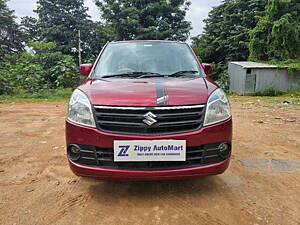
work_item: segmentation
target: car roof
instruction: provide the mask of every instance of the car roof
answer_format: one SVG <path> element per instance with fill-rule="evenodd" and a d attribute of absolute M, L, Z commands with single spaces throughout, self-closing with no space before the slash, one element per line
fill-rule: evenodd
<path fill-rule="evenodd" d="M 186 44 L 185 42 L 179 41 L 162 40 L 123 40 L 121 41 L 112 41 L 109 43 L 117 43 L 132 42 L 160 42 L 173 43 Z"/>

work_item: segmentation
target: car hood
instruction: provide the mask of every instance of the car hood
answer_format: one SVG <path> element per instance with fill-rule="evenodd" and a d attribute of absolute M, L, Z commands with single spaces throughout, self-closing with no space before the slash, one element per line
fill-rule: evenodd
<path fill-rule="evenodd" d="M 206 104 L 207 99 L 211 92 L 217 88 L 217 85 L 212 82 L 208 79 L 200 77 L 193 77 L 185 78 L 179 77 L 181 78 L 144 78 L 140 79 L 120 78 L 90 79 L 85 80 L 79 87 L 89 98 L 93 105 L 104 105 L 127 106 L 147 106 L 170 105 L 174 106 L 179 105 L 185 105 Z"/>

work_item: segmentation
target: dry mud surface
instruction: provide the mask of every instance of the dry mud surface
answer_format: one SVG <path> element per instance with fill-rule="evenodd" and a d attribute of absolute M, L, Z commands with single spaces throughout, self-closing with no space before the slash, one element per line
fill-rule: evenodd
<path fill-rule="evenodd" d="M 72 225 L 81 224 L 108 224 L 112 225 L 133 224 L 159 224 L 186 225 L 193 224 L 242 225 L 246 224 L 259 225 L 263 224 L 284 225 L 295 225 L 300 224 L 300 111 L 289 107 L 260 102 L 250 102 L 232 101 L 234 124 L 233 154 L 230 168 L 222 175 L 189 180 L 171 181 L 131 182 L 106 182 L 77 177 L 71 173 L 66 160 L 64 132 L 64 119 L 66 108 L 66 102 L 38 103 L 20 103 L 0 104 L 0 225 L 11 225 L 56 224 Z"/>

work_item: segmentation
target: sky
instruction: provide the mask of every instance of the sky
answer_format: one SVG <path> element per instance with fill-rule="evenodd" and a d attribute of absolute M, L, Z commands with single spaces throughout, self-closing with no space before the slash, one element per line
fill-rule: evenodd
<path fill-rule="evenodd" d="M 203 19 L 207 18 L 208 14 L 212 7 L 216 6 L 220 4 L 221 0 L 190 0 L 192 3 L 186 17 L 187 20 L 192 22 L 193 29 L 191 32 L 191 36 L 195 36 L 202 33 L 204 25 Z M 17 16 L 19 21 L 21 17 L 28 16 L 36 17 L 35 12 L 34 14 L 32 10 L 36 8 L 36 0 L 9 0 L 8 3 L 9 8 L 15 11 L 15 15 Z M 99 12 L 92 0 L 85 0 L 85 4 L 89 9 L 89 13 L 93 20 L 98 20 L 100 16 Z"/>

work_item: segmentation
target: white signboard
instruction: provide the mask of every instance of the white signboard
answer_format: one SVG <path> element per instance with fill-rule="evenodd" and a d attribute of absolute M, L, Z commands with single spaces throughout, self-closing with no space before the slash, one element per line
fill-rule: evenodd
<path fill-rule="evenodd" d="M 114 162 L 124 162 L 145 161 L 186 161 L 186 140 L 130 140 L 128 141 L 114 141 Z"/>

